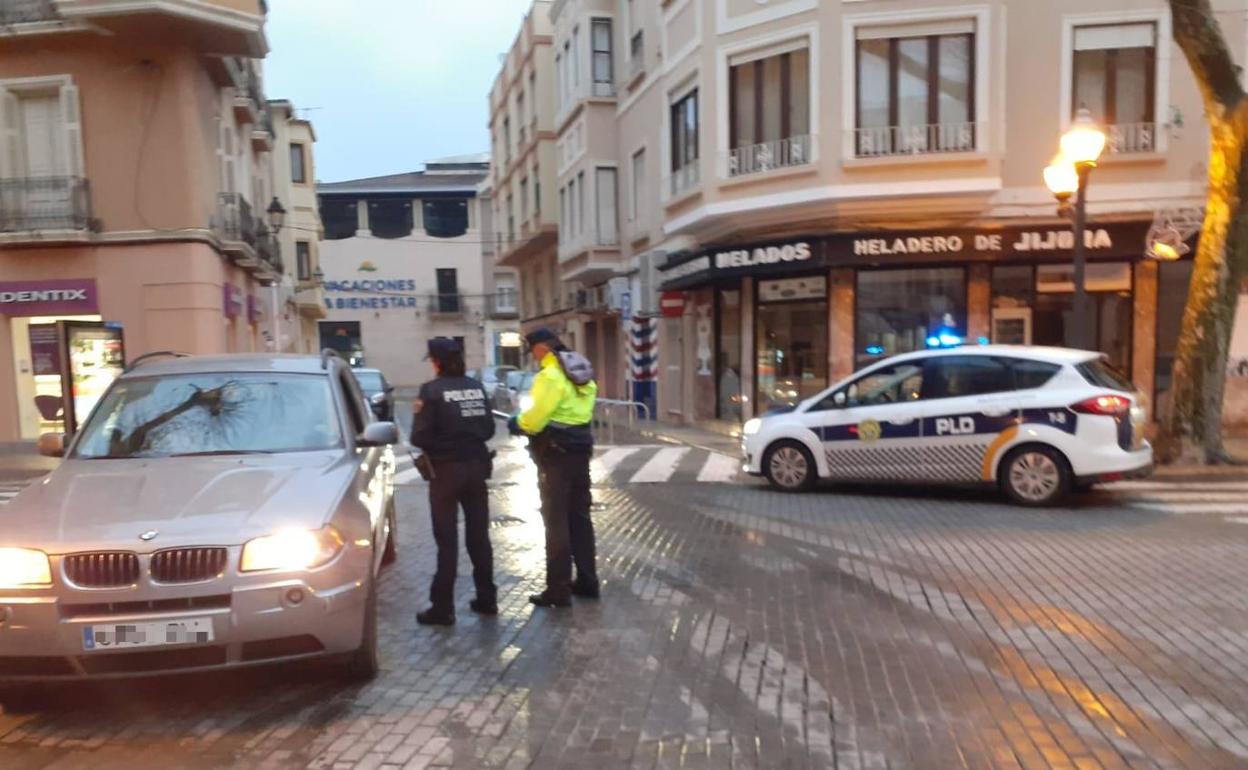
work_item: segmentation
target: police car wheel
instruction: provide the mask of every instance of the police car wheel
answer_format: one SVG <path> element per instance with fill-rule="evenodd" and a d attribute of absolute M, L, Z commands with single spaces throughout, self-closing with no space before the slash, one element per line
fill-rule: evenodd
<path fill-rule="evenodd" d="M 1057 451 L 1047 446 L 1032 445 L 1017 448 L 1003 461 L 1001 473 L 1001 485 L 1008 496 L 1019 504 L 1036 507 L 1051 505 L 1059 501 L 1070 491 L 1073 481 L 1068 461 Z"/>
<path fill-rule="evenodd" d="M 765 454 L 763 465 L 764 474 L 774 489 L 789 492 L 800 492 L 812 489 L 817 480 L 817 467 L 808 449 L 800 444 L 792 441 L 784 441 L 771 446 Z"/>

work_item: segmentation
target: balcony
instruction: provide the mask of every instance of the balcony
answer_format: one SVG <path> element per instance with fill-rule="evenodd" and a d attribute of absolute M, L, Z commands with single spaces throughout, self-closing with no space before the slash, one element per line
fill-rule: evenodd
<path fill-rule="evenodd" d="M 263 116 L 267 111 L 267 105 L 257 72 L 250 63 L 242 64 L 241 83 L 235 90 L 233 106 L 237 122 L 245 124 L 259 124 Z"/>
<path fill-rule="evenodd" d="M 284 272 L 284 267 L 281 256 L 280 242 L 277 237 L 276 233 L 270 232 L 269 228 L 263 223 L 257 223 L 255 235 L 257 256 L 260 262 L 260 271 L 266 279 L 277 280 Z"/>
<path fill-rule="evenodd" d="M 489 296 L 489 311 L 492 318 L 518 317 L 519 313 L 517 291 L 513 288 L 498 288 L 494 294 Z"/>
<path fill-rule="evenodd" d="M 18 24 L 57 21 L 61 19 L 52 0 L 0 0 L 0 26 L 8 26 Z"/>
<path fill-rule="evenodd" d="M 694 160 L 665 178 L 663 188 L 664 200 L 669 201 L 679 198 L 695 190 L 700 185 L 700 165 L 698 160 Z"/>
<path fill-rule="evenodd" d="M 430 296 L 427 308 L 429 314 L 433 316 L 458 316 L 464 313 L 463 295 L 457 292 L 450 293 L 440 293 Z"/>
<path fill-rule="evenodd" d="M 251 137 L 253 148 L 256 152 L 267 152 L 272 150 L 274 142 L 275 134 L 271 113 L 266 105 L 260 112 L 260 121 L 252 126 Z"/>
<path fill-rule="evenodd" d="M 921 155 L 936 155 L 974 152 L 977 148 L 977 124 L 972 122 L 864 128 L 855 130 L 854 150 L 856 157 L 865 159 Z"/>
<path fill-rule="evenodd" d="M 218 211 L 214 229 L 225 245 L 227 251 L 241 251 L 243 246 L 249 247 L 253 253 L 256 247 L 256 221 L 253 216 L 251 206 L 245 197 L 237 193 L 219 193 L 218 198 Z"/>
<path fill-rule="evenodd" d="M 38 178 L 0 179 L 0 233 L 27 233 L 43 238 L 49 233 L 77 233 L 84 237 L 91 227 L 92 221 L 88 180 L 76 177 L 42 177 Z"/>
<path fill-rule="evenodd" d="M 1123 124 L 1107 126 L 1106 131 L 1107 138 L 1106 153 L 1113 155 L 1121 155 L 1145 153 L 1152 153 L 1157 151 L 1157 128 L 1156 123 L 1145 123 Z"/>
<path fill-rule="evenodd" d="M 590 95 L 594 98 L 613 98 L 617 96 L 616 87 L 612 81 L 592 81 Z"/>
<path fill-rule="evenodd" d="M 314 282 L 301 282 L 295 292 L 294 299 L 298 312 L 304 317 L 316 320 L 325 318 L 327 315 L 325 303 L 325 295 L 323 287 L 319 284 Z"/>
<path fill-rule="evenodd" d="M 732 178 L 775 170 L 809 165 L 813 161 L 814 137 L 810 135 L 801 135 L 782 140 L 742 146 L 729 152 L 727 156 L 727 174 Z"/>

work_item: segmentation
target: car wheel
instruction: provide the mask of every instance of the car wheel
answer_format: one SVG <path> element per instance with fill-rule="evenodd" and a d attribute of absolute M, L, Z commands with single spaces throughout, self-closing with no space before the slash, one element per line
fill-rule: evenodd
<path fill-rule="evenodd" d="M 1031 507 L 1041 507 L 1055 504 L 1067 495 L 1073 484 L 1072 474 L 1068 462 L 1060 452 L 1049 447 L 1037 445 L 1019 447 L 1009 455 L 1002 464 L 1000 482 L 1005 492 L 1014 502 Z"/>
<path fill-rule="evenodd" d="M 393 494 L 387 506 L 386 523 L 386 541 L 382 559 L 382 566 L 388 566 L 394 564 L 397 560 L 397 517 L 395 500 Z"/>
<path fill-rule="evenodd" d="M 817 480 L 817 467 L 813 457 L 806 447 L 795 441 L 782 441 L 770 447 L 764 455 L 763 470 L 767 479 L 775 489 L 788 492 L 802 492 L 813 488 Z"/>
<path fill-rule="evenodd" d="M 376 677 L 380 669 L 378 642 L 378 612 L 377 581 L 375 577 L 371 577 L 368 582 L 367 596 L 363 624 L 363 632 L 361 646 L 351 655 L 344 668 L 344 673 L 350 681 L 367 682 Z"/>

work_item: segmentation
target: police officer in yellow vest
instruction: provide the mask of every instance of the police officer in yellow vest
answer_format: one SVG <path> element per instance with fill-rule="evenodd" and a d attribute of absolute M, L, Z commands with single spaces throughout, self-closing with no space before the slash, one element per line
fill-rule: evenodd
<path fill-rule="evenodd" d="M 590 465 L 593 450 L 592 421 L 597 392 L 592 367 L 584 357 L 564 347 L 552 331 L 542 328 L 525 335 L 533 357 L 542 369 L 532 383 L 530 408 L 510 419 L 509 427 L 513 435 L 526 435 L 539 470 L 543 517 L 546 531 L 547 587 L 542 593 L 530 597 L 531 602 L 540 607 L 569 607 L 572 595 L 596 599 L 599 595 L 599 582 L 596 570 L 596 542 L 591 518 Z M 572 572 L 573 561 L 576 568 L 576 578 Z"/>

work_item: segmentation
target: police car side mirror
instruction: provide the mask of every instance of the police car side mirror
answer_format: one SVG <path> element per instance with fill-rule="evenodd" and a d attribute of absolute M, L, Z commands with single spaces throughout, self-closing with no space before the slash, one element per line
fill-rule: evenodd
<path fill-rule="evenodd" d="M 839 408 L 845 407 L 848 399 L 844 391 L 834 393 L 833 398 L 833 404 Z"/>
<path fill-rule="evenodd" d="M 374 422 L 366 427 L 357 439 L 357 445 L 363 447 L 376 447 L 393 445 L 399 443 L 399 434 L 397 425 L 392 422 Z"/>

